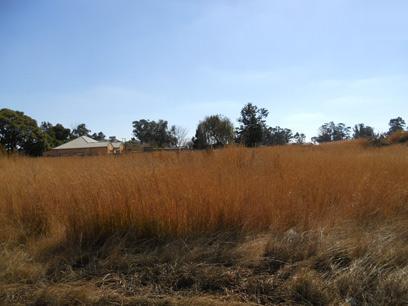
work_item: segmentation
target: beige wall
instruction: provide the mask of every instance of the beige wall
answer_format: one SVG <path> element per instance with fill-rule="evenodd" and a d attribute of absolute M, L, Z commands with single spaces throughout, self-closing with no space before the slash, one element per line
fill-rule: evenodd
<path fill-rule="evenodd" d="M 109 144 L 108 147 L 108 153 L 112 154 L 116 152 L 116 154 L 120 154 L 124 151 L 125 147 L 124 144 L 120 144 L 120 147 L 118 148 L 114 148 L 112 144 Z"/>

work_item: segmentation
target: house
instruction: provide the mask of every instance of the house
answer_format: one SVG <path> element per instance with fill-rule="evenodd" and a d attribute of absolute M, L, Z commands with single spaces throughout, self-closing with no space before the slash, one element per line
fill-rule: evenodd
<path fill-rule="evenodd" d="M 119 154 L 123 152 L 124 146 L 122 142 L 97 141 L 87 136 L 82 136 L 52 149 L 44 154 L 46 156 L 94 156 L 98 155 Z"/>

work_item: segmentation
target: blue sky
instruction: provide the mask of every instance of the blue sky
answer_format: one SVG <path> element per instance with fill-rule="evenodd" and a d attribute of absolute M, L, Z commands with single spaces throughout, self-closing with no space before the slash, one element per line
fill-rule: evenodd
<path fill-rule="evenodd" d="M 99 131 L 122 138 L 131 138 L 132 121 L 143 118 L 162 119 L 186 128 L 192 136 L 197 124 L 204 116 L 219 113 L 227 116 L 236 123 L 241 108 L 247 101 L 270 110 L 268 125 L 278 125 L 306 133 L 309 138 L 317 134 L 318 126 L 327 121 L 344 122 L 349 125 L 361 122 L 374 126 L 377 131 L 386 131 L 389 119 L 398 115 L 408 119 L 408 1 L 350 0 L 287 0 L 283 1 L 265 0 L 152 0 L 146 1 L 126 0 L 0 0 L 0 106 L 20 110 L 40 121 L 60 122 L 69 127 L 84 122 L 94 131 Z"/>

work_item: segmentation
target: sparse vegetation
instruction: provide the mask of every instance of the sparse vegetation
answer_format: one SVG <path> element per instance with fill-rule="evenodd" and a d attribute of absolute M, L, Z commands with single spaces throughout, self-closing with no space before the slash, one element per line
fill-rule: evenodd
<path fill-rule="evenodd" d="M 355 305 L 372 304 L 405 305 L 408 301 L 408 146 L 397 145 L 380 148 L 362 146 L 360 141 L 313 146 L 288 146 L 251 149 L 233 148 L 204 152 L 159 152 L 109 157 L 38 159 L 10 156 L 0 158 L 0 298 L 2 304 L 64 305 L 81 304 L 173 305 L 289 304 L 325 305 L 329 303 Z"/>

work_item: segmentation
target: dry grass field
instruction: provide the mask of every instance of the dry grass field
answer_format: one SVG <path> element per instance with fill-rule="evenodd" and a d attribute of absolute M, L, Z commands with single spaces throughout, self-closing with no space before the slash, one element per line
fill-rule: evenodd
<path fill-rule="evenodd" d="M 187 305 L 294 304 L 317 305 L 335 304 L 352 305 L 406 305 L 408 301 L 408 146 L 398 145 L 381 148 L 366 147 L 360 143 L 351 142 L 314 146 L 289 146 L 252 149 L 234 148 L 204 152 L 161 152 L 130 154 L 119 157 L 59 158 L 0 157 L 0 303 L 8 305 Z"/>

